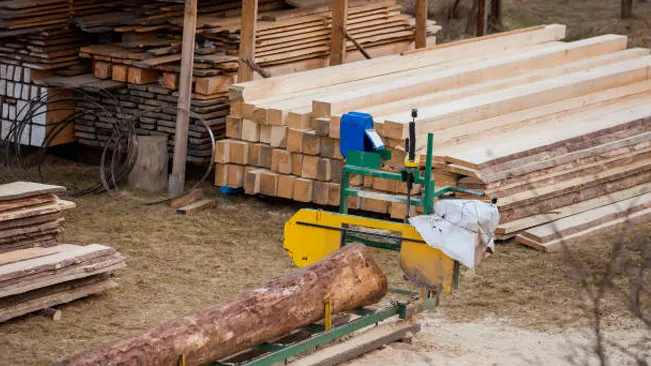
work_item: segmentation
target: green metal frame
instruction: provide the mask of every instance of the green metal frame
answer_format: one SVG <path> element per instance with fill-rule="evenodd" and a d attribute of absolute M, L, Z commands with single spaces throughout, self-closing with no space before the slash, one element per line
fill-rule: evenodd
<path fill-rule="evenodd" d="M 428 297 L 416 303 L 408 302 L 398 302 L 388 308 L 373 310 L 362 308 L 351 311 L 360 317 L 340 325 L 326 331 L 322 325 L 314 324 L 301 329 L 313 334 L 308 338 L 291 344 L 264 343 L 253 348 L 267 353 L 241 363 L 213 362 L 211 366 L 269 366 L 327 343 L 356 331 L 396 316 L 402 319 L 407 319 L 414 313 L 438 306 L 438 295 L 432 297 Z M 416 297 L 418 293 L 409 291 L 392 289 L 391 291 L 404 295 Z"/>
<path fill-rule="evenodd" d="M 408 197 L 404 195 L 397 195 L 374 192 L 350 187 L 350 175 L 361 175 L 399 181 L 403 181 L 403 174 L 385 171 L 381 170 L 381 162 L 391 157 L 389 151 L 373 152 L 350 151 L 343 168 L 341 188 L 340 209 L 340 214 L 347 214 L 349 197 L 371 198 L 396 203 L 407 203 Z M 454 187 L 445 186 L 435 190 L 435 181 L 432 177 L 433 134 L 429 133 L 427 139 L 427 153 L 424 174 L 417 168 L 403 168 L 403 170 L 411 170 L 414 174 L 414 183 L 423 185 L 424 191 L 420 198 L 411 197 L 410 205 L 423 207 L 423 214 L 428 215 L 432 213 L 434 200 L 450 192 L 458 192 L 481 196 L 485 193 Z"/>

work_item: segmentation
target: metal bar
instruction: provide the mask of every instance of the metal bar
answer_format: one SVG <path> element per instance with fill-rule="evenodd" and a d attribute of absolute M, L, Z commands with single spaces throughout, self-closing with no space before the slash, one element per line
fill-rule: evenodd
<path fill-rule="evenodd" d="M 380 238 L 387 239 L 393 239 L 402 241 L 426 244 L 426 242 L 422 240 L 419 240 L 388 235 L 366 232 L 359 230 L 351 229 L 347 228 L 335 227 L 330 226 L 311 223 L 307 222 L 297 221 L 296 224 L 336 231 L 350 233 L 361 234 Z"/>
<path fill-rule="evenodd" d="M 342 194 L 349 195 L 355 197 L 368 198 L 382 200 L 389 202 L 400 203 L 407 203 L 408 197 L 404 195 L 395 195 L 383 193 L 368 191 L 360 189 L 354 188 L 349 188 L 345 190 L 342 190 Z M 423 204 L 421 200 L 416 198 L 411 198 L 411 204 L 415 206 L 422 206 Z"/>
<path fill-rule="evenodd" d="M 425 190 L 423 200 L 423 204 L 424 214 L 427 215 L 431 214 L 433 207 L 432 207 L 434 196 L 433 195 L 435 187 L 435 182 L 432 177 L 432 165 L 433 143 L 434 136 L 433 133 L 428 133 L 427 140 L 427 152 L 425 170 L 424 174 L 425 186 Z"/>
<path fill-rule="evenodd" d="M 456 187 L 453 187 L 445 186 L 434 192 L 434 196 L 437 197 L 449 192 L 453 192 L 462 193 L 478 196 L 483 196 L 487 195 L 484 192 Z"/>
<path fill-rule="evenodd" d="M 370 169 L 357 166 L 347 165 L 344 167 L 344 171 L 348 171 L 351 174 L 355 174 L 368 176 L 388 179 L 401 181 L 402 177 L 400 173 L 386 172 L 386 171 Z"/>
<path fill-rule="evenodd" d="M 399 306 L 394 306 L 354 320 L 325 332 L 288 346 L 278 351 L 258 357 L 246 363 L 240 364 L 243 366 L 268 366 L 287 359 L 292 356 L 302 353 L 315 347 L 332 341 L 340 337 L 384 320 L 399 314 Z"/>
<path fill-rule="evenodd" d="M 340 214 L 348 214 L 348 196 L 346 193 L 350 185 L 350 175 L 345 166 L 342 170 L 341 196 L 340 199 Z"/>
<path fill-rule="evenodd" d="M 343 30 L 343 32 L 346 38 L 352 42 L 353 44 L 366 59 L 370 59 L 372 58 L 359 42 L 354 38 L 345 30 Z"/>
<path fill-rule="evenodd" d="M 398 242 L 399 243 L 385 243 L 373 241 L 372 239 L 366 239 L 355 235 L 356 234 L 344 235 L 352 240 L 346 242 L 356 242 L 361 243 L 367 246 L 382 249 L 392 250 L 397 251 L 401 251 L 402 244 Z"/>

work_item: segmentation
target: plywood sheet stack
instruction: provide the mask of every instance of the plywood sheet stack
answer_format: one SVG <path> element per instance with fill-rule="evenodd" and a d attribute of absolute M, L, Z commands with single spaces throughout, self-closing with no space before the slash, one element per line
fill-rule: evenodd
<path fill-rule="evenodd" d="M 55 195 L 65 191 L 64 187 L 25 182 L 16 182 L 9 184 L 0 185 L 0 253 L 26 248 L 51 246 L 56 244 L 56 236 L 62 229 L 64 221 L 61 211 L 75 207 L 74 203 L 60 199 Z"/>
<path fill-rule="evenodd" d="M 247 192 L 289 198 L 300 201 L 336 205 L 338 199 L 323 198 L 324 192 L 337 192 L 336 172 L 341 164 L 337 151 L 340 115 L 351 110 L 373 114 L 376 128 L 395 155 L 385 168 L 397 170 L 404 158 L 404 140 L 407 136 L 411 108 L 418 108 L 417 131 L 418 148 L 423 152 L 427 133 L 434 133 L 435 176 L 438 186 L 451 185 L 480 190 L 498 198 L 502 221 L 498 233 L 502 239 L 522 233 L 518 240 L 544 250 L 558 249 L 558 239 L 571 235 L 575 238 L 594 233 L 593 225 L 613 228 L 626 217 L 648 218 L 646 188 L 651 176 L 651 136 L 650 77 L 651 57 L 648 49 L 628 49 L 625 36 L 607 35 L 571 42 L 559 42 L 565 35 L 565 26 L 549 25 L 457 42 L 391 57 L 235 85 L 231 89 L 232 109 L 227 121 L 227 141 L 221 143 L 216 156 L 216 185 L 243 186 Z M 526 235 L 525 231 L 565 218 L 560 236 L 537 234 Z M 355 204 L 368 211 L 391 212 L 393 217 L 403 217 L 405 207 L 380 207 L 363 201 Z M 355 182 L 370 189 L 386 191 L 400 190 L 369 179 Z M 619 202 L 631 203 L 637 198 L 630 216 L 624 208 L 602 207 Z M 557 241 L 548 246 L 534 244 L 524 239 L 534 237 L 541 240 Z"/>

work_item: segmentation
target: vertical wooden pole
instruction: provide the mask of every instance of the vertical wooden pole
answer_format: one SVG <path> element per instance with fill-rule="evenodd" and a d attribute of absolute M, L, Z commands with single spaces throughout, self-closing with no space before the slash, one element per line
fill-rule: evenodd
<path fill-rule="evenodd" d="M 633 0 L 621 0 L 621 13 L 620 15 L 622 19 L 626 19 L 632 17 L 633 9 Z"/>
<path fill-rule="evenodd" d="M 481 36 L 486 35 L 487 31 L 487 17 L 486 0 L 478 0 L 477 7 L 477 13 L 476 32 L 476 36 Z"/>
<path fill-rule="evenodd" d="M 427 47 L 427 0 L 417 0 L 416 14 L 416 21 L 415 44 L 415 48 L 423 48 Z"/>
<path fill-rule="evenodd" d="M 240 43 L 239 50 L 239 61 L 238 78 L 237 82 L 245 82 L 253 80 L 254 71 L 244 60 L 246 59 L 255 60 L 255 48 L 256 26 L 258 6 L 258 0 L 242 0 L 241 21 Z"/>
<path fill-rule="evenodd" d="M 501 31 L 503 27 L 502 22 L 502 0 L 491 0 L 491 8 L 490 15 L 489 19 L 490 19 L 489 29 L 493 31 Z"/>
<path fill-rule="evenodd" d="M 346 40 L 344 36 L 347 30 L 348 0 L 333 0 L 332 5 L 332 13 L 330 59 L 329 65 L 332 66 L 342 64 L 345 59 L 346 53 Z"/>
<path fill-rule="evenodd" d="M 197 0 L 185 0 L 185 6 L 183 32 L 182 54 L 179 87 L 179 95 L 177 107 L 177 113 L 175 133 L 175 140 L 172 173 L 170 176 L 168 190 L 170 195 L 175 196 L 181 194 L 184 188 L 185 182 L 185 168 L 186 168 L 189 116 L 192 88 L 192 78 L 197 15 Z"/>

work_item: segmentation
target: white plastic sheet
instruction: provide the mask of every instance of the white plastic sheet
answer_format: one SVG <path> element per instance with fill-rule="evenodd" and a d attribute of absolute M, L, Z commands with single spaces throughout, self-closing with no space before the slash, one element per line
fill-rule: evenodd
<path fill-rule="evenodd" d="M 494 236 L 495 230 L 499 223 L 499 214 L 496 205 L 474 200 L 443 199 L 436 202 L 434 208 L 435 213 L 431 215 L 414 217 L 409 220 L 411 225 L 419 232 L 426 243 L 431 246 L 440 250 L 450 257 L 471 268 L 480 264 L 484 257 L 494 252 Z"/>

